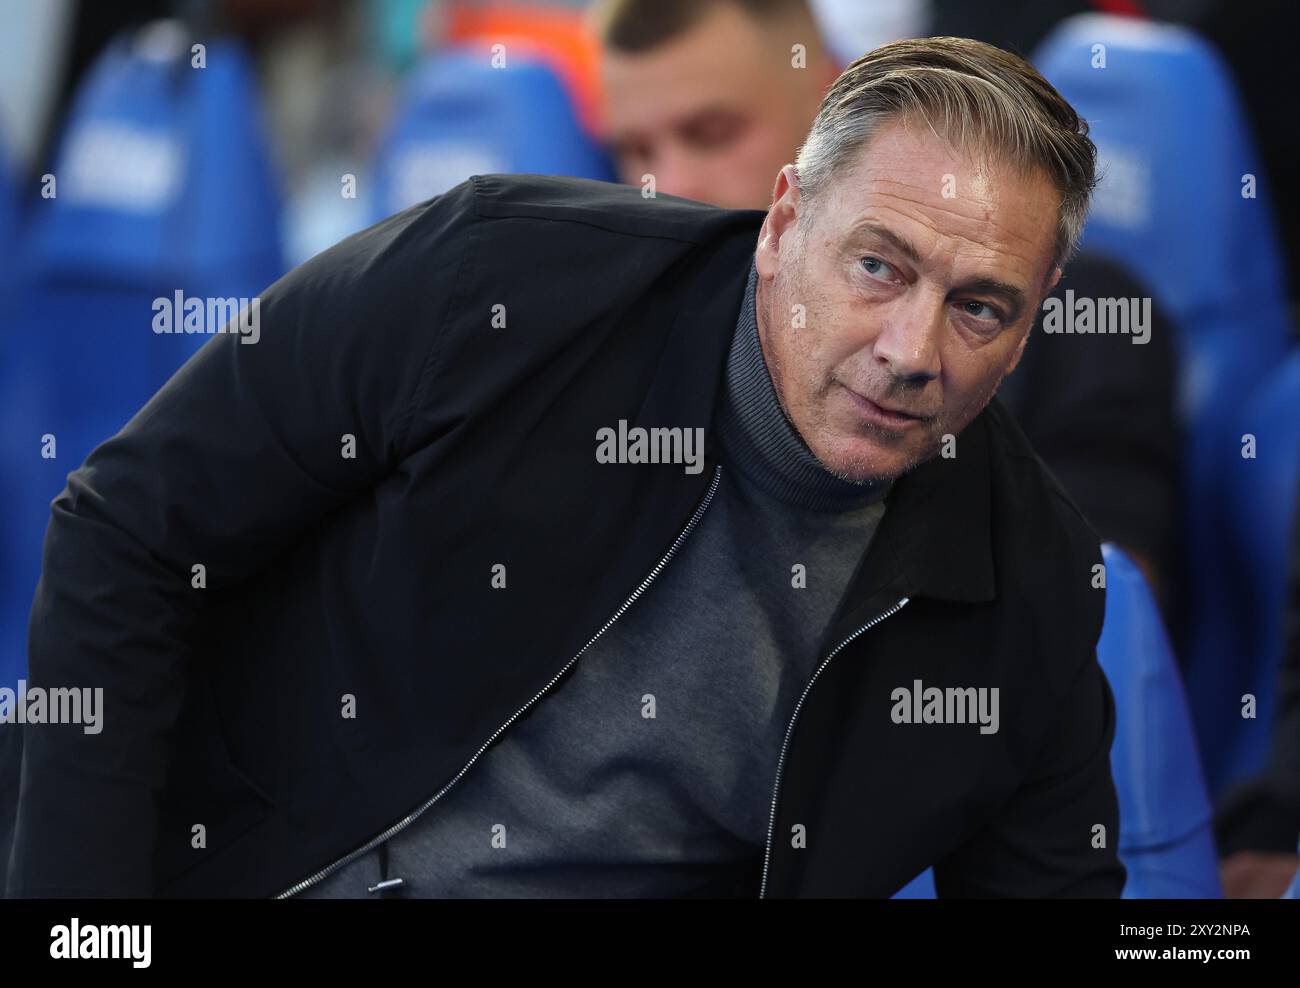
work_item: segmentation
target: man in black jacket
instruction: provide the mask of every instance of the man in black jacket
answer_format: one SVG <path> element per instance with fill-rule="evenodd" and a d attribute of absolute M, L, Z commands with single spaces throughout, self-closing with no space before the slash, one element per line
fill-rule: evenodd
<path fill-rule="evenodd" d="M 1093 181 L 1094 150 L 1073 110 L 1020 58 L 957 38 L 886 45 L 852 64 L 831 90 L 796 164 L 780 171 L 770 212 L 729 211 L 604 183 L 481 175 L 338 245 L 272 286 L 260 300 L 260 338 L 216 335 L 117 436 L 94 452 L 55 503 L 31 625 L 31 690 L 102 686 L 101 731 L 27 720 L 23 740 L 8 888 L 13 895 L 887 896 L 931 864 L 941 896 L 1115 896 L 1123 885 L 1109 753 L 1115 707 L 1094 654 L 1105 600 L 1098 541 L 991 394 L 1019 357 L 1037 307 L 1075 247 Z"/>
<path fill-rule="evenodd" d="M 595 30 L 602 43 L 602 75 L 610 142 L 623 181 L 639 186 L 652 176 L 658 191 L 726 206 L 765 209 L 771 201 L 771 176 L 795 153 L 836 73 L 807 0 L 602 0 L 592 6 Z M 1172 332 L 1158 299 L 1151 299 L 1146 335 L 1035 333 L 1018 368 L 1002 384 L 997 395 L 1024 430 L 1032 445 L 1103 540 L 1117 543 L 1138 563 L 1161 601 L 1170 603 L 1168 581 L 1177 568 L 1179 426 L 1175 412 L 1177 359 Z M 1086 251 L 1074 258 L 1044 305 L 1074 306 L 1074 300 L 1148 299 L 1150 293 L 1119 263 Z M 1033 21 L 1031 12 L 1020 9 L 1012 20 L 1020 28 Z M 1002 20 L 986 9 L 972 24 Z"/>

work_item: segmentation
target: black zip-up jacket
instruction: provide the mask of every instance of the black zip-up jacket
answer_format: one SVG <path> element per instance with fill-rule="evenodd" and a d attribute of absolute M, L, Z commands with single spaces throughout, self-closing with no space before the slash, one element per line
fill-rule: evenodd
<path fill-rule="evenodd" d="M 437 797 L 565 677 L 588 643 L 644 592 L 706 511 L 720 469 L 711 421 L 761 216 L 583 180 L 490 175 L 476 177 L 341 243 L 289 273 L 261 296 L 259 342 L 217 333 L 119 433 L 94 451 L 54 503 L 31 620 L 29 687 L 103 687 L 103 730 L 91 736 L 75 725 L 26 725 L 7 891 L 12 895 L 276 896 L 384 841 L 416 811 L 437 813 Z M 955 458 L 934 458 L 894 484 L 883 520 L 830 631 L 773 775 L 771 836 L 744 876 L 700 881 L 702 894 L 781 896 L 887 896 L 932 864 L 941 896 L 1116 896 L 1123 885 L 1110 757 L 1114 704 L 1094 654 L 1104 608 L 1098 540 L 995 400 L 958 438 Z M 922 686 L 1000 689 L 1000 730 L 983 735 L 975 723 L 895 724 L 893 691 Z M 598 429 L 632 427 L 706 428 L 706 466 L 596 462 Z"/>

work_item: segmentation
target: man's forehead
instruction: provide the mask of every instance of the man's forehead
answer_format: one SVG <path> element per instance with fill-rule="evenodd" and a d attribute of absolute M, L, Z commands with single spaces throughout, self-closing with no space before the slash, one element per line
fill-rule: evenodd
<path fill-rule="evenodd" d="M 966 242 L 963 253 L 1009 252 L 1030 258 L 1035 271 L 1039 267 L 1037 253 L 1049 257 L 1054 248 L 1059 195 L 1044 172 L 1025 173 L 1013 164 L 957 150 L 937 136 L 903 135 L 882 131 L 859 152 L 858 158 L 829 179 L 830 202 L 816 212 L 834 216 L 834 235 L 847 242 L 870 238 L 907 242 L 895 244 L 912 257 L 924 247 L 916 239 L 937 237 Z"/>
<path fill-rule="evenodd" d="M 963 242 L 993 250 L 1008 249 L 1031 251 L 1040 246 L 1050 250 L 1055 225 L 1041 222 L 1037 216 L 1019 207 L 989 208 L 955 200 L 919 201 L 899 192 L 891 191 L 877 195 L 865 194 L 855 197 L 855 208 L 840 211 L 841 221 L 831 233 L 836 239 L 855 243 L 869 240 L 890 242 L 913 260 L 920 261 L 919 252 L 932 240 L 950 241 L 957 247 Z"/>
<path fill-rule="evenodd" d="M 910 199 L 964 212 L 991 209 L 1010 196 L 1021 196 L 1036 184 L 1034 177 L 1024 175 L 1009 162 L 998 160 L 981 151 L 956 147 L 933 133 L 919 131 L 912 123 L 890 121 L 868 140 L 832 181 L 843 194 L 859 201 L 873 197 Z"/>
<path fill-rule="evenodd" d="M 608 50 L 602 56 L 603 85 L 614 108 L 637 108 L 638 114 L 662 123 L 691 113 L 707 104 L 729 104 L 748 105 L 777 80 L 779 69 L 788 65 L 788 55 L 776 60 L 760 26 L 732 4 L 721 4 L 681 34 L 648 51 L 631 53 Z"/>

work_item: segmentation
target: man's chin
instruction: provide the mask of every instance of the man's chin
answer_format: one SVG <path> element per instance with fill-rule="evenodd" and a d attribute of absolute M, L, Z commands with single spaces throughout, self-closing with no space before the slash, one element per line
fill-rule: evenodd
<path fill-rule="evenodd" d="M 824 468 L 844 481 L 865 486 L 891 483 L 898 478 L 929 458 L 923 451 L 913 450 L 908 446 L 885 446 L 873 441 L 866 441 L 860 436 L 841 438 L 812 451 Z"/>

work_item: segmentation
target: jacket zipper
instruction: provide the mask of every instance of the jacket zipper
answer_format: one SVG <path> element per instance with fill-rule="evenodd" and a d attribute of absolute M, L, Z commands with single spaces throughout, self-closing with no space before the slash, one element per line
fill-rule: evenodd
<path fill-rule="evenodd" d="M 806 698 L 814 683 L 829 663 L 841 650 L 868 630 L 899 611 L 909 602 L 909 597 L 903 597 L 885 611 L 877 615 L 838 644 L 822 661 L 805 687 L 790 717 L 778 762 L 770 813 L 759 898 L 765 897 L 767 887 L 773 836 L 782 775 L 790 742 L 797 718 Z"/>
<path fill-rule="evenodd" d="M 588 641 L 542 689 L 530 699 L 489 737 L 455 776 L 441 789 L 418 808 L 367 843 L 277 895 L 276 899 L 288 898 L 302 892 L 391 838 L 407 827 L 437 801 L 462 778 L 494 741 L 556 684 L 569 669 L 630 607 L 641 596 L 662 571 L 697 525 L 713 498 L 720 481 L 721 465 L 715 464 L 714 473 L 708 489 L 684 528 L 657 563 L 630 595 Z"/>

